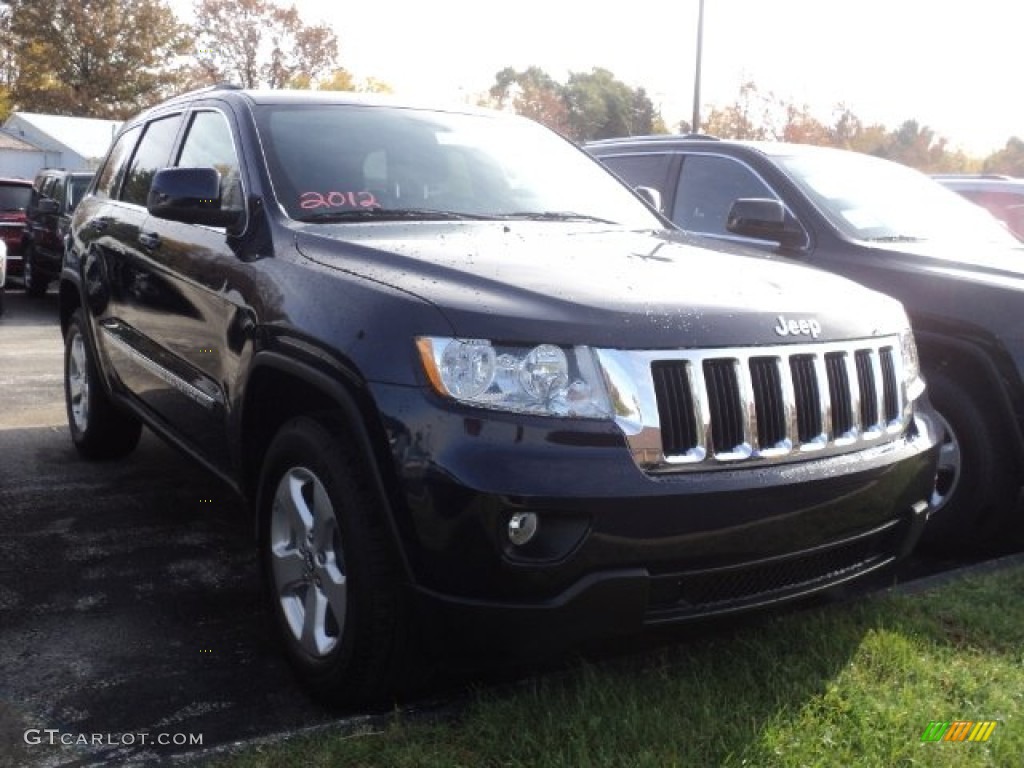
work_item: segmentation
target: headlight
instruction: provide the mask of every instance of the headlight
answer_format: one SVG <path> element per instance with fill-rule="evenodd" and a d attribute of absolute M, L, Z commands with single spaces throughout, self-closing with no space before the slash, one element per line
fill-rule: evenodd
<path fill-rule="evenodd" d="M 913 401 L 924 392 L 924 383 L 921 377 L 920 363 L 914 337 L 911 328 L 907 328 L 900 333 L 900 342 L 904 379 L 907 389 L 907 399 Z"/>
<path fill-rule="evenodd" d="M 550 344 L 541 344 L 531 347 L 497 344 L 489 340 L 440 337 L 420 337 L 416 341 L 421 360 L 428 378 L 436 391 L 457 401 L 481 407 L 562 417 L 611 419 L 609 399 L 592 350 L 584 346 L 565 348 Z"/>

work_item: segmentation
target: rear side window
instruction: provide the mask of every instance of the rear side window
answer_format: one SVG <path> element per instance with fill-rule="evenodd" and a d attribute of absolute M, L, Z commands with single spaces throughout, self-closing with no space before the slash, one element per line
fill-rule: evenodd
<path fill-rule="evenodd" d="M 97 196 L 108 198 L 112 197 L 124 174 L 124 170 L 141 132 L 141 128 L 137 126 L 125 132 L 119 137 L 110 152 L 100 174 L 95 192 Z"/>
<path fill-rule="evenodd" d="M 130 203 L 145 206 L 152 181 L 157 171 L 168 166 L 174 143 L 181 120 L 180 114 L 169 117 L 155 120 L 148 125 L 128 168 L 119 199 Z"/>
<path fill-rule="evenodd" d="M 32 190 L 30 184 L 0 184 L 0 210 L 5 211 L 22 211 L 27 208 L 31 195 Z"/>
<path fill-rule="evenodd" d="M 720 156 L 700 155 L 687 155 L 684 160 L 671 219 L 682 228 L 693 232 L 720 235 L 729 235 L 726 225 L 729 211 L 736 199 L 747 198 L 777 199 L 776 195 L 749 168 L 730 158 Z"/>

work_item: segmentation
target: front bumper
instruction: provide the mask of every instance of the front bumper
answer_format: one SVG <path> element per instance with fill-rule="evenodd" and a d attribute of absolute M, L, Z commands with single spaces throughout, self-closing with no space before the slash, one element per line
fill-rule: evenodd
<path fill-rule="evenodd" d="M 732 613 L 802 597 L 856 579 L 890 565 L 912 551 L 927 519 L 938 451 L 937 428 L 930 406 L 922 399 L 906 437 L 865 450 L 798 463 L 656 476 L 639 471 L 616 428 L 602 422 L 568 425 L 564 422 L 452 409 L 418 390 L 384 386 L 375 393 L 384 414 L 397 474 L 392 501 L 414 583 L 412 588 L 421 617 L 465 649 L 549 647 L 656 625 Z M 508 518 L 525 510 L 538 513 L 538 535 L 526 546 L 514 546 L 508 536 Z"/>

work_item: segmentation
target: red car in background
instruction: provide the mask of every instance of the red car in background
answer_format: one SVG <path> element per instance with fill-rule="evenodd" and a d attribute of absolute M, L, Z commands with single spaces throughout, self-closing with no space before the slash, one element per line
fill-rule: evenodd
<path fill-rule="evenodd" d="M 21 276 L 22 272 L 22 257 L 26 227 L 26 211 L 32 191 L 31 180 L 19 178 L 0 178 L 0 239 L 4 242 L 7 252 L 7 275 Z"/>
<path fill-rule="evenodd" d="M 1019 239 L 1024 240 L 1024 179 L 998 175 L 978 175 L 959 174 L 955 175 L 937 175 L 933 176 L 937 181 L 971 201 L 985 208 L 1008 227 Z"/>

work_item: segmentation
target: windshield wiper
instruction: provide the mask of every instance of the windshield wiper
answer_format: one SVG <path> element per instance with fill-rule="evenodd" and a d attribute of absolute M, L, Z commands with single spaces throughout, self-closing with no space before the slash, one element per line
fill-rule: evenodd
<path fill-rule="evenodd" d="M 570 211 L 523 211 L 497 215 L 493 218 L 502 219 L 508 219 L 542 221 L 586 221 L 607 224 L 613 224 L 617 222 L 581 213 Z"/>
<path fill-rule="evenodd" d="M 336 211 L 318 211 L 297 217 L 297 221 L 322 223 L 367 220 L 391 221 L 412 220 L 428 221 L 433 220 L 474 220 L 487 219 L 491 217 L 459 212 L 433 209 L 415 209 L 362 208 Z"/>

